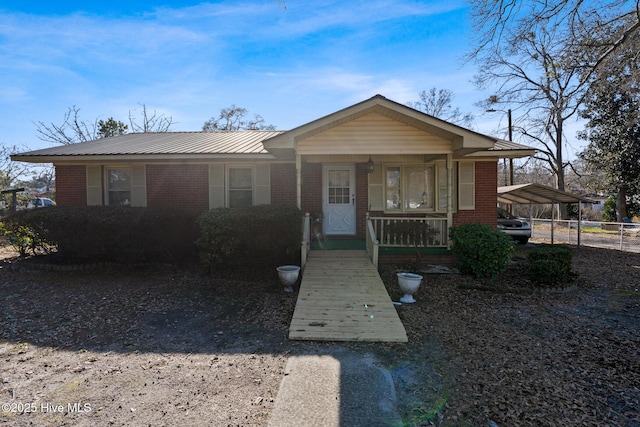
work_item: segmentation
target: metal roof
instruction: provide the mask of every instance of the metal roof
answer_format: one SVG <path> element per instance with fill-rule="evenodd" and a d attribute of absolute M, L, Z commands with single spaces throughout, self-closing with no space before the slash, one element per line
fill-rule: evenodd
<path fill-rule="evenodd" d="M 367 112 L 375 111 L 382 112 L 393 119 L 441 136 L 452 141 L 452 149 L 461 158 L 489 157 L 514 158 L 529 156 L 535 153 L 534 148 L 480 134 L 444 121 L 377 95 L 372 98 L 289 131 L 248 130 L 221 132 L 184 132 L 134 133 L 15 154 L 11 156 L 12 160 L 35 163 L 127 161 L 206 161 L 215 159 L 258 160 L 292 159 L 295 148 L 294 139 L 332 128 Z"/>
<path fill-rule="evenodd" d="M 487 157 L 512 158 L 520 158 L 535 155 L 536 149 L 532 147 L 505 140 L 497 139 L 494 147 L 486 150 L 474 152 L 469 156 L 474 157 Z"/>
<path fill-rule="evenodd" d="M 189 155 L 201 155 L 260 154 L 269 155 L 262 142 L 266 139 L 279 135 L 284 131 L 267 131 L 249 130 L 250 131 L 214 132 L 173 132 L 151 133 L 135 133 L 105 138 L 87 142 L 59 146 L 22 153 L 11 156 L 16 160 L 27 161 L 39 158 L 48 158 L 86 156 L 120 156 L 161 155 L 171 157 Z"/>
<path fill-rule="evenodd" d="M 540 203 L 544 204 L 561 203 L 575 203 L 580 202 L 591 203 L 595 202 L 591 199 L 567 192 L 558 190 L 544 185 L 532 183 L 498 187 L 498 201 L 504 203 Z"/>

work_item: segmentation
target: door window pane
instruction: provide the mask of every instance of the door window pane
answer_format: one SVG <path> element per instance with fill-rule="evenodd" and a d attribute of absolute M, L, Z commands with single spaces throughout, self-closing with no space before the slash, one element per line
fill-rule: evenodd
<path fill-rule="evenodd" d="M 350 204 L 350 170 L 328 170 L 328 204 Z"/>

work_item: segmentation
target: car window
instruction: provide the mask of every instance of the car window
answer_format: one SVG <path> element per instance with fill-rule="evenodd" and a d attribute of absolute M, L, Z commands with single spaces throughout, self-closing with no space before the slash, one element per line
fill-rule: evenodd
<path fill-rule="evenodd" d="M 497 213 L 497 218 L 502 219 L 516 219 L 516 217 L 505 210 L 500 208 L 498 208 Z"/>

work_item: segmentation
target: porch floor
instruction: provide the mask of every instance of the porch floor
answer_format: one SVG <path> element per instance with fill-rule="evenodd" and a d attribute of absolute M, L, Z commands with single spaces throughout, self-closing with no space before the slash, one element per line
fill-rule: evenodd
<path fill-rule="evenodd" d="M 320 251 L 310 251 L 304 270 L 297 301 L 289 331 L 289 339 L 297 340 L 407 342 L 407 335 L 404 327 L 377 271 L 369 259 L 365 251 L 351 250 L 336 250 Z"/>

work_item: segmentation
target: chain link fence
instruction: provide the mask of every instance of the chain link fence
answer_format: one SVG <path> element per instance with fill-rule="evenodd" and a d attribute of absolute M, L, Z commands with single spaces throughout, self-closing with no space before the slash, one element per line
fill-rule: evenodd
<path fill-rule="evenodd" d="M 554 243 L 578 244 L 578 237 L 580 245 L 599 247 L 624 251 L 640 253 L 640 224 L 626 223 L 582 221 L 580 225 L 580 236 L 578 236 L 578 220 L 564 220 L 532 219 L 532 239 L 547 241 L 551 241 L 552 231 Z"/>

